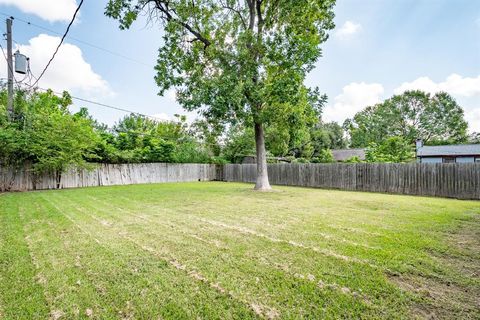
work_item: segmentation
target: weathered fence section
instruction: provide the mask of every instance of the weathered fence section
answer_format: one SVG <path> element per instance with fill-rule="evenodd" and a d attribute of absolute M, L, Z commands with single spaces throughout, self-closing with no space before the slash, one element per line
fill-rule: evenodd
<path fill-rule="evenodd" d="M 155 163 L 148 163 L 144 164 L 103 164 L 95 165 L 94 170 L 72 170 L 64 173 L 58 177 L 52 174 L 47 174 L 39 176 L 34 176 L 30 168 L 26 166 L 20 169 L 4 168 L 0 167 L 0 191 L 19 191 L 51 189 L 117 185 L 149 183 L 203 181 L 215 180 L 217 175 L 216 166 L 208 164 L 177 164 Z"/>
<path fill-rule="evenodd" d="M 446 197 L 464 199 L 480 199 L 480 164 L 422 164 L 418 163 L 404 164 L 364 164 L 269 164 L 268 169 L 270 184 L 277 185 L 299 186 L 389 193 Z M 223 180 L 234 182 L 255 182 L 256 166 L 252 164 L 227 164 L 223 170 Z"/>
<path fill-rule="evenodd" d="M 347 190 L 445 197 L 464 199 L 480 199 L 480 164 L 364 164 L 297 164 L 269 164 L 268 169 L 270 183 L 274 185 L 300 186 Z M 19 191 L 116 185 L 171 182 L 204 181 L 220 180 L 232 182 L 255 182 L 256 172 L 256 164 L 229 164 L 225 165 L 148 163 L 144 164 L 97 164 L 93 170 L 71 170 L 58 177 L 51 175 L 34 176 L 28 166 L 17 170 L 0 167 L 0 191 Z"/>

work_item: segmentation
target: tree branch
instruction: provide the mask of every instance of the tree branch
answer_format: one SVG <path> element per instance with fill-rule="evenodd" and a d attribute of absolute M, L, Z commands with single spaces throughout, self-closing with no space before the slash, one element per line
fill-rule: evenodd
<path fill-rule="evenodd" d="M 244 17 L 243 16 L 240 10 L 237 9 L 228 5 L 229 4 L 224 4 L 223 1 L 220 1 L 221 6 L 224 10 L 225 9 L 229 10 L 237 14 L 241 21 L 244 28 L 245 29 L 247 29 L 247 24 Z"/>
<path fill-rule="evenodd" d="M 165 15 L 165 19 L 169 22 L 172 21 L 182 26 L 190 32 L 193 36 L 204 44 L 205 49 L 212 44 L 211 43 L 211 42 L 200 33 L 187 23 L 180 20 L 172 15 L 172 12 L 175 13 L 175 10 L 168 7 L 169 2 L 168 1 L 158 0 L 153 0 L 155 4 L 155 7 L 159 10 Z"/>
<path fill-rule="evenodd" d="M 254 1 L 256 0 L 246 0 L 249 8 L 249 24 L 248 28 L 249 30 L 253 30 L 255 25 L 255 8 Z"/>

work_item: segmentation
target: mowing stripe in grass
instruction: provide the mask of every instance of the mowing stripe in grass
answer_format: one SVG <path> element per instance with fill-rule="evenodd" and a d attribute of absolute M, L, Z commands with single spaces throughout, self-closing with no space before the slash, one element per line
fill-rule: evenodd
<path fill-rule="evenodd" d="M 163 209 L 163 211 L 168 210 L 168 211 L 172 211 L 172 209 Z M 359 254 L 358 250 L 353 251 L 358 255 Z M 176 211 L 182 211 L 180 209 L 176 209 Z M 302 243 L 300 243 L 300 245 L 305 245 Z M 374 264 L 372 263 L 371 263 L 372 265 Z"/>
<path fill-rule="evenodd" d="M 84 236 L 84 230 L 74 231 L 78 228 L 62 215 L 58 214 L 50 205 L 35 196 L 33 202 L 36 209 L 29 208 L 30 223 L 26 224 L 31 235 L 30 245 L 35 254 L 40 276 L 39 278 L 44 287 L 50 309 L 50 318 L 55 319 L 65 316 L 69 318 L 82 316 L 88 314 L 97 314 L 101 312 L 107 317 L 113 317 L 117 315 L 117 311 L 109 307 L 115 301 L 110 297 L 103 295 L 96 282 L 91 280 L 90 267 L 87 271 L 81 265 L 82 257 L 87 257 L 94 253 L 100 258 L 105 258 L 104 248 Z"/>
<path fill-rule="evenodd" d="M 31 259 L 28 246 L 26 242 L 23 227 L 18 215 L 19 203 L 14 201 L 14 196 L 9 194 L 1 196 L 0 205 L 0 238 L 2 238 L 2 245 L 0 249 L 0 304 L 2 307 L 2 314 L 7 319 L 39 319 L 48 317 L 48 310 L 42 287 L 34 281 L 36 271 Z"/>
<path fill-rule="evenodd" d="M 377 259 L 374 259 L 382 262 L 388 259 L 395 259 L 402 263 L 397 265 L 394 269 L 404 270 L 420 268 L 424 272 L 429 272 L 435 264 L 434 260 L 427 263 L 430 265 L 425 265 L 425 264 L 429 258 L 428 254 L 424 254 L 422 253 L 425 246 L 430 245 L 426 242 L 420 242 L 416 232 L 407 234 L 402 233 L 398 234 L 394 237 L 387 236 L 382 238 L 389 238 L 391 243 L 387 249 L 388 250 L 380 251 L 373 256 Z M 402 257 L 398 256 L 396 253 L 401 245 L 404 250 L 410 250 L 411 252 L 406 254 Z M 413 237 L 417 243 L 411 243 L 407 242 Z M 357 250 L 350 250 L 350 252 L 354 252 L 357 255 L 362 253 Z M 412 257 L 419 257 L 419 261 L 412 261 Z M 366 256 L 370 256 L 371 252 L 363 255 Z M 420 232 L 425 233 L 425 228 Z M 234 217 L 238 220 L 242 217 Z M 180 209 L 175 210 L 180 212 Z M 257 224 L 261 226 L 261 223 Z M 429 239 L 426 236 L 425 239 Z M 397 259 L 401 257 L 401 260 Z M 412 262 L 416 262 L 413 265 Z"/>
<path fill-rule="evenodd" d="M 327 240 L 344 243 L 357 247 L 362 247 L 368 249 L 373 249 L 377 250 L 381 248 L 377 246 L 371 246 L 367 244 L 360 243 L 353 241 L 334 235 L 322 232 L 317 231 L 314 235 L 319 236 Z M 125 196 L 120 196 L 119 199 L 123 199 L 130 203 L 138 203 L 140 208 L 145 209 L 153 208 L 158 209 L 158 206 L 153 205 L 147 206 L 143 205 L 139 202 Z M 192 209 L 182 208 L 180 211 L 184 213 L 189 213 L 196 212 L 197 208 L 193 204 Z M 280 219 L 285 224 L 291 223 L 291 221 Z M 262 221 L 257 225 L 264 225 L 266 221 Z M 95 200 L 99 200 L 99 198 L 95 196 L 95 197 L 90 196 Z M 323 225 L 329 228 L 333 228 L 329 225 Z M 242 217 L 237 217 L 235 218 L 241 218 L 237 220 L 242 221 Z"/>
<path fill-rule="evenodd" d="M 280 239 L 266 235 L 244 227 L 230 225 L 217 221 L 200 218 L 189 212 L 185 212 L 177 209 L 189 217 L 198 221 L 214 226 L 219 227 L 241 233 L 241 234 L 250 235 L 267 240 L 274 243 L 282 243 L 290 245 L 294 247 L 313 251 L 320 254 L 349 262 L 353 262 L 367 265 L 375 269 L 379 269 L 379 267 L 366 260 L 358 259 L 354 257 L 345 256 L 337 253 L 331 250 L 310 246 L 291 240 Z M 188 236 L 192 236 L 194 238 L 198 238 L 178 228 L 178 226 L 169 222 L 162 221 L 162 223 L 158 223 L 158 221 L 139 215 L 120 207 L 115 207 L 116 209 L 149 222 L 158 224 L 164 227 L 166 223 L 170 227 L 180 231 Z M 108 204 L 95 197 L 87 196 L 97 203 Z M 164 212 L 173 212 L 173 209 L 168 209 L 164 208 Z M 148 216 L 161 216 L 156 214 L 151 214 Z M 204 239 L 200 238 L 202 242 L 206 242 Z"/>
<path fill-rule="evenodd" d="M 120 195 L 116 195 L 114 203 L 118 203 L 118 199 L 126 199 L 130 203 L 136 203 L 138 207 L 143 209 L 148 208 L 153 208 L 157 209 L 161 206 L 165 204 L 165 202 L 158 203 L 150 200 L 149 203 L 152 203 L 152 205 L 146 205 L 142 204 L 136 197 L 135 199 Z M 276 219 L 278 223 L 278 221 L 282 221 L 285 223 L 289 223 L 292 222 L 288 220 L 294 218 L 294 216 L 283 217 L 279 220 L 277 216 L 272 215 L 271 219 Z M 197 209 L 201 203 L 193 203 L 190 207 Z M 315 211 L 315 214 L 329 215 L 324 212 L 319 213 Z M 237 219 L 241 220 L 243 216 L 236 216 Z M 95 193 L 95 197 L 99 197 L 102 195 Z M 223 210 L 231 208 L 227 205 Z M 265 224 L 265 221 L 262 221 L 262 224 Z M 235 203 L 235 200 L 231 201 L 231 202 Z M 342 228 L 338 228 L 338 230 L 342 230 Z M 336 238 L 336 235 L 331 237 Z M 276 212 L 271 212 L 273 214 Z M 108 200 L 111 202 L 111 199 Z M 349 241 L 346 238 L 345 240 Z M 285 218 L 289 218 L 287 220 Z M 236 196 L 232 195 L 234 197 Z M 241 202 L 241 200 L 238 201 Z M 236 207 L 231 207 L 234 208 Z M 327 235 L 329 234 L 324 234 Z"/>
<path fill-rule="evenodd" d="M 277 264 L 269 263 L 268 266 L 284 271 L 299 279 L 305 279 L 311 282 L 315 282 L 319 288 L 327 288 L 337 290 L 343 294 L 352 294 L 359 297 L 358 293 L 347 287 L 339 285 L 335 283 L 326 283 L 321 280 L 316 281 L 315 276 L 311 274 L 305 275 L 294 272 L 287 267 Z M 181 229 L 176 225 L 169 222 L 165 222 L 166 225 L 185 235 L 193 238 L 205 243 L 210 244 L 223 249 L 229 249 L 228 247 L 220 246 L 217 241 L 206 240 L 193 234 L 190 234 Z M 262 238 L 266 238 L 275 243 L 288 243 L 284 240 L 277 239 L 262 235 L 255 232 L 244 228 L 228 226 L 227 229 L 241 230 L 241 233 L 253 234 Z M 148 222 L 157 224 L 158 221 L 147 218 L 147 217 L 132 213 L 122 208 L 116 208 L 119 210 L 139 218 Z M 321 250 L 317 248 L 309 248 L 293 243 L 295 247 L 310 249 L 314 251 Z M 215 226 L 219 226 L 219 223 L 205 220 L 206 219 L 198 219 L 201 221 L 206 222 Z M 105 224 L 104 221 L 91 215 L 89 215 L 100 223 L 106 225 L 111 226 L 111 223 Z M 147 247 L 146 251 L 150 251 L 153 249 Z M 346 261 L 352 261 L 348 256 Z M 367 300 L 365 295 L 363 295 L 363 299 Z M 265 261 L 258 259 L 260 263 Z M 94 197 L 90 197 L 98 202 Z M 138 245 L 145 249 L 141 244 Z M 289 240 L 288 244 L 292 244 Z M 159 225 L 163 226 L 163 223 Z"/>
<path fill-rule="evenodd" d="M 273 308 L 260 303 L 248 301 L 240 297 L 237 297 L 232 291 L 228 291 L 222 287 L 219 283 L 215 283 L 209 280 L 193 268 L 193 269 L 188 268 L 187 266 L 181 263 L 175 258 L 164 255 L 152 248 L 144 245 L 123 232 L 119 232 L 119 235 L 123 238 L 128 240 L 143 250 L 155 256 L 160 259 L 165 261 L 174 267 L 179 270 L 185 271 L 191 278 L 204 283 L 218 292 L 246 305 L 252 309 L 257 315 L 269 319 L 277 318 L 279 315 L 278 311 Z M 106 224 L 100 219 L 78 208 L 77 209 L 89 215 L 93 219 L 97 221 L 103 226 L 112 224 Z M 200 238 L 203 242 L 210 244 L 213 243 L 204 240 Z M 194 236 L 193 238 L 198 239 L 199 237 Z"/>
<path fill-rule="evenodd" d="M 131 242 L 141 249 L 168 263 L 176 269 L 184 271 L 187 275 L 193 279 L 204 283 L 218 292 L 246 305 L 259 316 L 269 319 L 277 318 L 280 314 L 275 309 L 255 302 L 250 302 L 235 295 L 232 291 L 228 291 L 221 287 L 220 283 L 215 283 L 209 280 L 193 268 L 190 268 L 183 264 L 173 257 L 164 255 L 152 248 L 144 245 L 123 232 L 119 232 L 118 235 L 122 238 Z M 98 222 L 103 226 L 112 226 L 109 224 L 102 223 L 104 221 L 85 211 L 80 208 L 76 209 L 85 213 Z M 197 236 L 193 236 L 196 240 L 200 239 L 204 242 L 211 244 L 213 243 L 204 240 Z M 187 236 L 191 236 L 188 233 Z"/>
<path fill-rule="evenodd" d="M 26 243 L 29 250 L 29 254 L 32 262 L 36 270 L 35 281 L 41 285 L 43 289 L 43 294 L 46 302 L 50 311 L 49 313 L 50 315 L 54 314 L 54 310 L 50 306 L 52 299 L 48 296 L 45 285 L 46 280 L 40 272 L 40 265 L 34 253 L 33 247 L 30 234 L 27 228 L 27 223 L 26 219 L 24 215 L 24 208 L 23 206 L 19 208 L 19 216 L 22 221 L 23 227 L 23 231 L 25 235 L 24 239 Z"/>
<path fill-rule="evenodd" d="M 358 259 L 337 253 L 332 250 L 322 249 L 306 245 L 297 241 L 280 239 L 242 227 L 230 226 L 225 223 L 214 221 L 210 221 L 205 219 L 202 222 L 214 224 L 218 227 L 228 228 L 242 233 L 261 237 L 270 241 L 277 242 L 284 242 L 294 246 L 312 250 L 318 253 L 334 257 L 348 261 L 366 264 L 376 267 L 374 264 L 366 260 Z M 341 238 L 340 239 L 334 236 L 323 233 L 316 232 L 317 236 L 319 233 L 323 238 L 337 242 L 343 243 L 357 247 L 362 247 L 366 249 L 378 250 L 380 248 L 362 244 L 356 242 Z M 181 208 L 171 209 L 163 208 L 163 211 L 174 212 L 172 211 L 179 212 L 186 214 L 195 219 L 199 219 L 195 214 L 191 214 L 193 210 L 188 210 Z M 98 202 L 103 201 L 98 198 L 99 197 L 87 196 Z M 127 202 L 137 202 L 126 197 L 119 197 L 127 200 Z M 139 206 L 143 209 L 150 208 L 147 206 Z M 158 214 L 149 214 L 152 216 L 156 216 Z M 123 208 L 116 207 L 120 210 L 123 210 Z"/>
<path fill-rule="evenodd" d="M 287 240 L 275 238 L 249 229 L 248 228 L 231 225 L 226 224 L 221 222 L 201 218 L 191 215 L 191 217 L 200 221 L 219 227 L 224 228 L 238 232 L 248 235 L 252 235 L 257 237 L 262 238 L 275 243 L 285 243 L 295 247 L 313 251 L 321 254 L 343 260 L 349 262 L 364 264 L 368 265 L 373 268 L 378 268 L 378 267 L 365 260 L 358 259 L 354 257 L 351 257 L 339 254 L 330 250 L 309 246 L 303 244 L 292 240 Z"/>
<path fill-rule="evenodd" d="M 194 233 L 190 233 L 186 230 L 182 229 L 176 224 L 169 221 L 164 221 L 158 225 L 162 227 L 168 226 L 170 228 L 188 237 L 190 237 L 205 243 L 213 245 L 220 249 L 228 250 L 228 248 L 220 241 L 216 239 L 211 240 L 203 238 Z M 139 218 L 144 220 L 148 222 L 152 222 L 158 224 L 158 221 L 151 220 L 143 216 L 139 215 L 120 207 L 115 207 L 115 209 L 128 214 Z M 101 203 L 105 205 L 108 203 L 102 201 L 95 197 L 87 195 L 87 198 L 92 199 L 96 204 Z M 110 226 L 112 225 L 110 223 L 103 220 L 98 220 L 99 223 Z M 93 215 L 92 218 L 97 220 Z"/>
<path fill-rule="evenodd" d="M 465 224 L 468 213 L 479 207 L 470 202 L 377 195 L 328 192 L 317 190 L 287 188 L 276 194 L 257 194 L 245 191 L 248 186 L 210 183 L 206 184 L 153 185 L 71 190 L 51 193 L 48 197 L 81 226 L 108 245 L 112 252 L 129 253 L 138 248 L 130 240 L 124 239 L 117 233 L 123 232 L 140 244 L 162 254 L 173 253 L 183 264 L 200 272 L 205 277 L 241 297 L 261 301 L 277 309 L 283 318 L 308 316 L 339 318 L 357 317 L 390 318 L 413 316 L 405 312 L 406 303 L 432 311 L 441 310 L 447 318 L 456 314 L 475 319 L 475 309 L 471 303 L 478 289 L 478 284 L 456 258 L 452 261 L 445 237 L 457 225 Z M 291 239 L 303 245 L 331 249 L 340 254 L 374 262 L 378 270 L 326 256 L 285 243 L 278 243 L 193 219 L 192 216 L 250 230 L 277 239 Z M 409 291 L 397 289 L 405 284 L 393 281 L 391 285 L 383 273 L 389 268 L 415 288 L 415 282 L 423 283 L 448 298 L 435 301 L 438 295 L 427 296 L 420 291 L 413 291 L 417 299 L 411 299 Z M 317 234 L 319 230 L 335 237 L 382 248 L 381 250 L 365 250 L 361 247 L 327 239 Z M 371 305 L 363 308 L 346 298 L 354 293 L 342 292 L 344 286 L 353 290 L 365 289 L 358 293 Z M 471 243 L 463 243 L 465 254 L 455 250 L 455 257 L 473 259 Z M 145 263 L 155 260 L 144 250 L 137 250 Z M 327 287 L 322 290 L 317 282 L 326 273 Z M 372 234 L 347 231 L 351 227 L 361 229 Z M 225 245 L 223 249 L 216 247 L 214 243 Z M 443 258 L 449 258 L 446 264 L 441 264 Z M 121 197 L 134 199 L 131 203 Z M 136 290 L 137 284 L 133 283 L 132 290 Z M 100 200 L 95 202 L 90 195 Z"/>
<path fill-rule="evenodd" d="M 335 287 L 335 284 L 331 284 L 333 285 L 329 285 L 328 288 L 332 288 Z M 111 223 L 110 225 L 114 226 L 118 226 L 118 224 L 116 223 Z M 153 234 L 148 234 L 149 238 L 156 236 Z M 101 211 L 106 213 L 108 212 L 109 216 L 110 215 L 112 214 L 110 212 L 102 210 Z M 99 209 L 98 204 L 97 202 L 95 205 L 95 206 L 97 210 Z M 258 269 L 258 267 L 255 267 L 251 270 L 255 270 L 258 271 Z M 163 234 L 166 236 L 170 237 L 170 234 Z M 298 281 L 298 278 L 299 277 L 295 277 L 297 280 L 294 281 Z M 123 217 L 126 215 L 122 214 L 121 217 Z M 146 233 L 142 231 L 143 235 L 144 234 Z M 88 210 L 85 212 L 89 212 Z M 349 289 L 345 289 L 343 290 L 347 290 Z M 67 199 L 64 200 L 67 201 Z M 235 267 L 233 266 L 232 266 L 233 268 Z M 162 239 L 157 239 L 160 240 Z M 98 225 L 100 225 L 99 223 Z M 155 234 L 157 235 L 159 234 Z M 344 291 L 343 293 L 345 293 Z"/>
<path fill-rule="evenodd" d="M 293 240 L 286 240 L 273 237 L 267 235 L 244 227 L 232 225 L 217 221 L 200 218 L 188 211 L 182 210 L 176 210 L 182 213 L 186 214 L 191 218 L 214 226 L 236 231 L 247 235 L 251 235 L 262 238 L 275 243 L 286 243 L 295 247 L 313 251 L 325 255 L 344 260 L 348 262 L 352 262 L 369 265 L 373 268 L 377 268 L 379 267 L 366 260 L 356 258 L 339 254 L 331 250 L 309 246 Z M 323 238 L 348 244 L 373 249 L 367 245 L 360 244 L 344 239 L 337 239 L 330 235 L 322 234 Z M 117 209 L 139 217 L 143 219 L 147 219 L 147 218 L 136 215 L 132 212 L 116 206 Z M 96 197 L 87 196 L 98 203 L 106 203 Z M 163 209 L 166 211 L 173 212 L 173 209 Z M 150 216 L 156 216 L 156 214 L 150 214 Z M 153 223 L 153 220 L 146 220 Z"/>
<path fill-rule="evenodd" d="M 135 241 L 131 237 L 118 233 L 119 237 L 128 241 L 136 247 L 139 247 L 150 255 L 153 255 L 170 265 L 175 269 L 185 273 L 187 277 L 205 284 L 207 288 L 211 288 L 219 294 L 225 296 L 226 299 L 232 299 L 239 304 L 245 304 L 245 302 L 238 299 L 231 294 L 227 292 L 217 284 L 209 281 L 196 271 L 189 270 L 175 259 L 162 255 L 158 252 L 152 252 L 155 250 L 145 246 L 144 246 Z M 95 239 L 105 247 L 105 243 L 92 235 L 93 234 L 84 230 L 86 229 L 82 227 L 68 214 L 64 213 L 62 209 L 55 203 L 49 200 L 47 200 L 58 212 L 74 223 L 77 228 L 93 239 Z M 273 309 L 252 303 L 252 304 L 244 306 L 252 310 L 250 311 L 258 313 L 260 309 L 263 313 L 257 315 L 262 315 L 266 317 L 272 317 L 276 314 Z M 101 224 L 104 229 L 108 227 L 103 224 Z M 95 221 L 101 222 L 100 218 Z M 92 215 L 87 213 L 90 217 L 94 217 Z"/>
<path fill-rule="evenodd" d="M 247 301 L 246 300 L 236 296 L 232 291 L 228 291 L 222 287 L 219 283 L 215 283 L 210 281 L 204 276 L 194 269 L 189 270 L 189 268 L 174 258 L 171 258 L 163 255 L 156 250 L 150 247 L 144 245 L 138 242 L 138 241 L 127 235 L 123 235 L 123 238 L 127 239 L 136 245 L 143 250 L 167 262 L 173 266 L 177 269 L 186 272 L 188 276 L 203 283 L 217 291 L 221 294 L 226 295 L 231 298 L 248 306 L 259 316 L 269 319 L 274 319 L 280 316 L 277 310 L 271 307 L 265 306 L 265 305 Z"/>
<path fill-rule="evenodd" d="M 379 267 L 369 263 L 368 261 L 342 255 L 323 248 L 311 247 L 295 241 L 280 239 L 266 235 L 244 227 L 228 225 L 224 223 L 217 221 L 200 218 L 190 212 L 184 212 L 181 210 L 175 210 L 182 213 L 190 218 L 209 225 L 223 228 L 227 230 L 232 230 L 241 234 L 253 235 L 259 238 L 262 238 L 274 243 L 282 243 L 290 245 L 294 247 L 310 250 L 327 256 L 337 258 L 349 262 L 357 262 L 361 264 L 366 264 L 375 269 L 379 269 Z M 118 210 L 134 216 L 151 223 L 154 223 L 165 228 L 165 224 L 181 232 L 185 232 L 177 227 L 179 226 L 163 220 L 160 224 L 157 220 L 150 219 L 150 217 L 161 217 L 161 214 L 149 214 L 148 217 L 136 214 L 130 210 L 118 207 L 114 208 Z M 97 205 L 101 203 L 107 207 L 111 205 L 95 197 L 86 196 L 93 200 L 94 200 Z M 174 212 L 174 209 L 162 208 L 165 213 L 170 213 Z M 98 205 L 96 209 L 100 209 Z M 191 236 L 187 233 L 188 236 Z"/>

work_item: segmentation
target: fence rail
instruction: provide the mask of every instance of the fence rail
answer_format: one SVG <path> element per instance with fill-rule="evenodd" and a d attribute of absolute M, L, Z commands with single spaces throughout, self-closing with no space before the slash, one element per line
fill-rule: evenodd
<path fill-rule="evenodd" d="M 269 164 L 268 169 L 270 183 L 274 185 L 302 186 L 334 189 L 445 197 L 463 199 L 480 199 L 480 164 L 413 164 Z M 0 167 L 0 191 L 20 191 L 65 188 L 151 183 L 222 180 L 232 182 L 255 182 L 256 172 L 256 164 L 230 164 L 224 165 L 147 163 L 149 164 L 102 164 L 91 170 L 72 170 L 61 175 L 59 180 L 53 175 L 43 175 L 35 178 L 27 166 L 19 170 Z"/>
<path fill-rule="evenodd" d="M 268 164 L 268 171 L 270 183 L 274 185 L 283 185 L 312 187 L 347 190 L 364 191 L 416 195 L 445 197 L 463 199 L 480 199 L 480 164 L 423 164 L 417 163 L 405 164 L 302 164 Z M 252 164 L 229 164 L 224 167 L 223 180 L 234 182 L 255 182 L 256 166 Z"/>

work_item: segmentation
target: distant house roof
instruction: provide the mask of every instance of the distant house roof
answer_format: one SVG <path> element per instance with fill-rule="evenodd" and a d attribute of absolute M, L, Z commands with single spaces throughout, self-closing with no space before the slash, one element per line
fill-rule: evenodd
<path fill-rule="evenodd" d="M 336 161 L 345 161 L 355 156 L 360 158 L 360 160 L 365 160 L 365 149 L 361 148 L 357 148 L 359 149 L 343 149 L 331 150 L 333 156 Z"/>
<path fill-rule="evenodd" d="M 466 144 L 464 145 L 455 145 L 433 146 L 425 146 L 418 148 L 417 153 L 417 157 L 440 156 L 465 156 L 480 155 L 480 144 Z"/>

